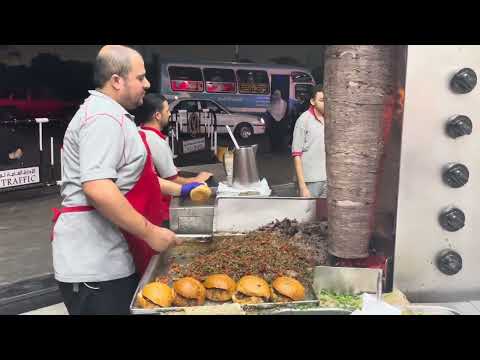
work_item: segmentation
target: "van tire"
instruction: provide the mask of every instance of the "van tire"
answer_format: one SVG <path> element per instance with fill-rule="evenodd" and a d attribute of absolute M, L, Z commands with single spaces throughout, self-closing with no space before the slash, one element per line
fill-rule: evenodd
<path fill-rule="evenodd" d="M 235 136 L 243 140 L 247 140 L 248 139 L 255 134 L 252 126 L 250 124 L 246 123 L 241 123 L 237 125 L 235 129 Z"/>

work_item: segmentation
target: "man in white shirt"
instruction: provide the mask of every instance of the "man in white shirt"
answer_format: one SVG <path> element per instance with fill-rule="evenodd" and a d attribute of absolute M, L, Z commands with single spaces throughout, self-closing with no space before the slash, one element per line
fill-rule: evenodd
<path fill-rule="evenodd" d="M 313 89 L 310 101 L 310 109 L 303 113 L 297 121 L 294 132 L 292 147 L 292 153 L 296 174 L 299 193 L 300 197 L 312 197 L 327 198 L 327 184 L 326 161 L 325 143 L 324 94 L 322 88 L 317 86 Z"/>

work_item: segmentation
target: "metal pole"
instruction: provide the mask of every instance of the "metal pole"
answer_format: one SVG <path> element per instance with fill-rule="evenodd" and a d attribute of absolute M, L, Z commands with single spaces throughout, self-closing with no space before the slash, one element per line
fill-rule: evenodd
<path fill-rule="evenodd" d="M 50 160 L 49 177 L 49 181 L 48 186 L 54 185 L 55 184 L 54 173 L 54 138 L 52 137 L 50 137 Z"/>
<path fill-rule="evenodd" d="M 176 155 L 179 155 L 180 151 L 180 143 L 179 139 L 180 137 L 179 120 L 179 115 L 177 112 L 176 117 L 175 125 L 176 129 L 175 134 L 177 142 L 178 148 L 177 150 L 178 154 Z"/>
<path fill-rule="evenodd" d="M 45 175 L 45 171 L 43 168 L 44 161 L 43 160 L 43 124 L 49 122 L 49 118 L 36 118 L 35 121 L 39 126 L 39 150 L 40 154 L 39 163 L 39 168 L 40 182 L 42 182 L 42 179 Z"/>
<path fill-rule="evenodd" d="M 54 164 L 54 140 L 52 136 L 50 139 L 50 149 L 51 155 L 50 159 L 51 161 L 50 163 L 53 168 Z"/>
<path fill-rule="evenodd" d="M 39 123 L 39 148 L 40 152 L 43 152 L 43 128 L 42 123 Z"/>
<path fill-rule="evenodd" d="M 63 166 L 63 158 L 62 160 L 63 154 L 63 147 L 61 147 L 60 152 L 60 176 L 61 178 L 58 182 L 57 180 L 57 185 L 60 186 L 62 185 L 63 181 L 63 173 L 64 175 Z"/>
<path fill-rule="evenodd" d="M 43 123 L 48 123 L 49 121 L 49 119 L 45 118 L 39 118 L 35 119 L 35 121 L 39 126 L 39 148 L 42 153 L 43 151 Z"/>
<path fill-rule="evenodd" d="M 239 62 L 240 58 L 240 45 L 235 45 L 235 61 L 238 62 Z"/>

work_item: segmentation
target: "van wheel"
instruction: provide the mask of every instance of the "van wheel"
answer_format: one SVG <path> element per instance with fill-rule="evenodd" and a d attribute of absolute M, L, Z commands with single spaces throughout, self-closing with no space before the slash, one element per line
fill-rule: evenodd
<path fill-rule="evenodd" d="M 245 140 L 249 139 L 254 133 L 253 128 L 250 124 L 246 123 L 242 123 L 238 125 L 237 126 L 235 130 L 235 136 Z"/>

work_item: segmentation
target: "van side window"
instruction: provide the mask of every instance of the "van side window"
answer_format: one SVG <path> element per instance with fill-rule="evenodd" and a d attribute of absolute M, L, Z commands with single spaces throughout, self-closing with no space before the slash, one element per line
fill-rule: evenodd
<path fill-rule="evenodd" d="M 309 74 L 301 72 L 292 72 L 291 76 L 292 78 L 292 82 L 296 83 L 300 83 L 304 82 L 309 83 L 313 82 L 313 78 Z"/>
<path fill-rule="evenodd" d="M 209 110 L 215 113 L 216 114 L 226 114 L 226 112 L 216 104 L 214 102 L 206 100 L 203 100 L 199 103 L 201 103 L 202 110 Z"/>
<path fill-rule="evenodd" d="M 252 70 L 238 70 L 237 75 L 239 86 L 239 92 L 242 94 L 247 94 L 266 95 L 270 94 L 270 83 L 268 74 L 266 71 Z"/>
<path fill-rule="evenodd" d="M 175 106 L 174 111 L 175 112 L 179 111 L 180 110 L 185 110 L 188 112 L 198 112 L 198 104 L 196 100 L 187 100 L 179 102 L 179 104 Z"/>
<path fill-rule="evenodd" d="M 313 85 L 305 84 L 297 84 L 295 87 L 295 96 L 296 100 L 303 101 L 306 99 L 308 100 L 310 96 L 311 92 L 313 88 Z"/>
<path fill-rule="evenodd" d="M 206 84 L 206 88 L 208 93 L 236 93 L 236 80 L 234 71 L 231 69 L 205 68 L 203 71 Z"/>
<path fill-rule="evenodd" d="M 173 91 L 192 92 L 204 92 L 204 84 L 202 72 L 200 68 L 192 67 L 188 67 L 172 66 L 168 68 L 171 84 L 171 88 Z"/>

